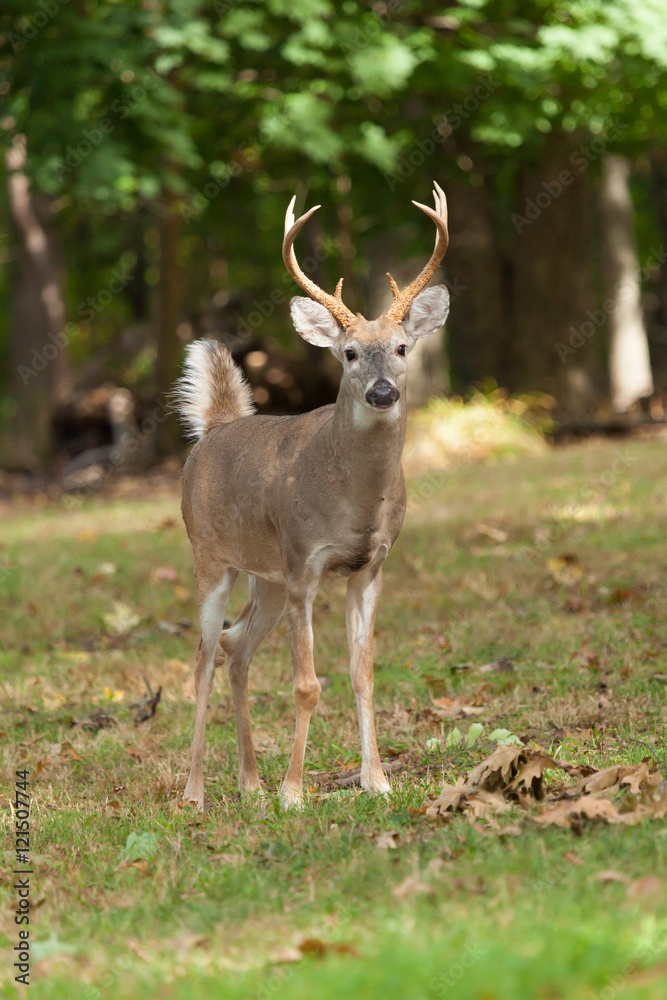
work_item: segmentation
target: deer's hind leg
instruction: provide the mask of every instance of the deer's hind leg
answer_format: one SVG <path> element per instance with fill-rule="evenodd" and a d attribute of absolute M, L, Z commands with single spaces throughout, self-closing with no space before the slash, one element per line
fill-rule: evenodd
<path fill-rule="evenodd" d="M 203 758 L 207 708 L 214 678 L 216 654 L 230 595 L 239 570 L 228 566 L 214 585 L 208 580 L 198 579 L 198 597 L 201 637 L 197 652 L 195 673 L 196 707 L 194 734 L 191 749 L 191 769 L 183 795 L 184 802 L 194 805 L 201 812 L 204 802 Z"/>
<path fill-rule="evenodd" d="M 248 698 L 248 674 L 250 662 L 257 647 L 270 633 L 282 616 L 285 607 L 286 593 L 284 584 L 269 581 L 250 575 L 249 580 L 249 598 L 239 617 L 232 627 L 223 632 L 220 643 L 229 657 L 228 670 L 233 696 L 237 730 L 239 761 L 239 791 L 243 792 L 261 789 L 253 743 Z"/>

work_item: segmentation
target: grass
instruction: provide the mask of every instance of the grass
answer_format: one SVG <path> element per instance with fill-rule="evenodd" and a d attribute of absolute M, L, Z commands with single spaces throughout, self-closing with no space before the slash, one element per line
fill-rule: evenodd
<path fill-rule="evenodd" d="M 382 757 L 405 754 L 388 802 L 337 785 L 336 777 L 360 761 L 343 626 L 344 581 L 332 581 L 318 598 L 314 619 L 317 670 L 325 680 L 309 743 L 307 804 L 301 813 L 281 813 L 274 795 L 287 765 L 293 724 L 289 657 L 282 625 L 258 652 L 252 670 L 253 719 L 260 766 L 269 794 L 263 802 L 238 801 L 233 715 L 227 683 L 218 678 L 210 711 L 206 763 L 207 812 L 201 817 L 173 808 L 186 777 L 194 708 L 191 670 L 197 638 L 190 550 L 179 518 L 177 483 L 157 479 L 118 485 L 116 493 L 80 503 L 28 499 L 5 505 L 0 533 L 3 643 L 0 658 L 5 862 L 1 888 L 2 996 L 19 996 L 9 955 L 17 939 L 12 869 L 14 836 L 9 806 L 16 768 L 29 768 L 32 798 L 32 998 L 119 998 L 385 998 L 481 1000 L 659 1000 L 667 987 L 667 900 L 664 893 L 665 825 L 656 821 L 630 827 L 589 824 L 579 832 L 536 828 L 518 807 L 495 827 L 459 816 L 435 825 L 419 814 L 419 805 L 491 752 L 490 731 L 502 727 L 566 760 L 600 766 L 652 757 L 667 771 L 666 711 L 667 507 L 664 438 L 566 448 L 489 465 L 466 466 L 410 483 L 410 509 L 402 535 L 388 561 L 376 639 L 376 708 Z M 483 708 L 475 717 L 444 721 L 428 710 L 434 698 L 461 695 Z M 164 692 L 155 718 L 135 727 L 129 706 L 145 693 L 144 677 Z M 449 731 L 484 725 L 478 742 L 446 748 Z M 117 724 L 95 731 L 76 725 L 104 710 Z M 118 604 L 138 621 L 118 634 Z M 240 610 L 245 595 L 238 586 L 232 611 Z M 615 881 L 594 878 L 613 869 Z M 497 671 L 479 668 L 502 659 Z"/>

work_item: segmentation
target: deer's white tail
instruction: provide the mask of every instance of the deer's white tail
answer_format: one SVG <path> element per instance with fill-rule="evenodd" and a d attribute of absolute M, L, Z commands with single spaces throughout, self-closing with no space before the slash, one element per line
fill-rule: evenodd
<path fill-rule="evenodd" d="M 183 373 L 176 385 L 174 393 L 175 408 L 190 437 L 200 439 L 214 427 L 250 415 L 254 412 L 252 393 L 240 369 L 234 362 L 228 349 L 216 340 L 202 339 L 187 345 Z"/>

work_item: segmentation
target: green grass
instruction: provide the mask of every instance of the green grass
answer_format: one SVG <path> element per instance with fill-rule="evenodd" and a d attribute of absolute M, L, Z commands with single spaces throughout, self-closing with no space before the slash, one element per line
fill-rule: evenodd
<path fill-rule="evenodd" d="M 327 680 L 312 724 L 307 759 L 309 793 L 303 812 L 281 813 L 275 794 L 287 766 L 293 725 L 289 655 L 283 626 L 261 647 L 252 666 L 252 713 L 261 775 L 269 793 L 262 802 L 240 801 L 237 795 L 235 729 L 228 685 L 219 677 L 211 702 L 205 765 L 207 812 L 200 817 L 173 808 L 186 779 L 194 707 L 191 672 L 197 633 L 190 551 L 179 515 L 177 485 L 156 480 L 84 503 L 18 501 L 4 508 L 0 536 L 2 734 L 4 854 L 0 918 L 3 996 L 16 997 L 10 954 L 16 939 L 11 792 L 17 767 L 30 768 L 32 799 L 32 997 L 68 1000 L 107 998 L 386 998 L 481 1000 L 659 1000 L 667 987 L 666 826 L 657 820 L 632 827 L 589 825 L 580 832 L 536 828 L 518 806 L 499 819 L 501 830 L 458 816 L 438 826 L 417 813 L 424 799 L 469 770 L 493 749 L 485 736 L 500 726 L 566 760 L 601 766 L 653 757 L 666 774 L 667 504 L 665 441 L 652 440 L 582 446 L 490 465 L 469 466 L 410 483 L 411 504 L 403 533 L 388 561 L 376 638 L 376 704 L 380 747 L 384 757 L 407 753 L 388 801 L 336 786 L 335 775 L 360 761 L 355 712 L 347 671 L 343 581 L 332 581 L 317 598 L 314 620 L 317 672 Z M 425 710 L 440 696 L 477 696 L 483 714 L 444 723 Z M 144 694 L 144 676 L 164 693 L 155 719 L 134 727 L 129 705 Z M 114 635 L 105 621 L 119 601 L 141 618 L 127 635 Z M 477 744 L 446 749 L 444 740 L 456 725 L 465 733 L 473 720 L 485 726 Z M 580 577 L 571 587 L 554 580 L 556 558 L 573 555 Z M 103 709 L 116 718 L 115 727 L 94 732 L 70 724 Z M 479 666 L 504 657 L 512 662 L 507 672 L 482 672 Z M 394 831 L 395 849 L 378 847 L 377 834 Z M 625 881 L 598 881 L 596 873 L 615 870 Z M 156 578 L 157 567 L 172 567 L 178 580 Z M 245 596 L 239 581 L 231 611 L 239 611 Z M 131 834 L 139 847 L 134 856 L 125 849 Z"/>

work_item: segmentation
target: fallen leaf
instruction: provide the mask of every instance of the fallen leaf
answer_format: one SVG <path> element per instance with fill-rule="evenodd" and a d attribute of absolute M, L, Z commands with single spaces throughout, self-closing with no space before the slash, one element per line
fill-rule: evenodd
<path fill-rule="evenodd" d="M 613 803 L 607 798 L 599 797 L 600 793 L 595 793 L 573 800 L 565 801 L 533 818 L 534 822 L 544 826 L 553 825 L 565 828 L 570 827 L 575 827 L 584 819 L 613 823 L 631 823 L 635 820 L 629 818 L 634 814 L 621 814 Z"/>
<path fill-rule="evenodd" d="M 117 571 L 117 566 L 110 562 L 103 562 L 96 568 L 95 573 L 101 576 L 107 576 L 114 575 Z"/>
<path fill-rule="evenodd" d="M 540 751 L 525 748 L 519 756 L 517 763 L 518 772 L 512 783 L 513 788 L 523 787 L 538 800 L 544 797 L 543 776 L 545 769 L 558 769 L 559 765 L 554 759 Z"/>
<path fill-rule="evenodd" d="M 109 686 L 105 686 L 104 693 L 104 699 L 108 701 L 119 702 L 123 700 L 125 696 L 125 692 L 121 690 L 112 690 Z"/>
<path fill-rule="evenodd" d="M 500 659 L 488 662 L 479 667 L 479 673 L 488 674 L 510 673 L 515 669 L 512 660 L 505 658 L 500 658 Z"/>
<path fill-rule="evenodd" d="M 473 794 L 466 800 L 465 807 L 465 812 L 470 815 L 473 819 L 488 818 L 497 813 L 504 813 L 511 809 L 511 805 L 499 793 L 490 793 L 482 790 Z"/>
<path fill-rule="evenodd" d="M 109 631 L 115 635 L 126 635 L 141 622 L 141 617 L 135 613 L 131 607 L 125 603 L 116 601 L 113 606 L 113 611 L 103 615 L 103 620 Z"/>
<path fill-rule="evenodd" d="M 179 579 L 179 574 L 173 567 L 169 566 L 156 567 L 150 574 L 149 579 L 151 583 L 162 582 L 169 582 L 176 583 Z"/>
<path fill-rule="evenodd" d="M 401 835 L 396 831 L 392 831 L 390 832 L 384 832 L 373 836 L 377 847 L 383 849 L 396 849 Z"/>
<path fill-rule="evenodd" d="M 391 890 L 391 895 L 398 899 L 404 899 L 414 895 L 434 892 L 433 887 L 428 884 L 421 881 L 417 875 L 409 875 Z"/>
<path fill-rule="evenodd" d="M 287 946 L 289 947 L 282 948 L 275 952 L 270 957 L 271 963 L 276 964 L 301 962 L 303 955 L 299 948 L 295 946 Z"/>
<path fill-rule="evenodd" d="M 437 711 L 437 716 L 441 719 L 453 719 L 481 714 L 483 712 L 483 708 L 477 705 L 471 704 L 471 699 L 467 697 L 458 696 L 454 698 L 444 697 L 433 699 L 433 704 Z"/>
<path fill-rule="evenodd" d="M 499 544 L 506 542 L 509 536 L 507 532 L 503 530 L 484 523 L 479 523 L 475 526 L 478 534 L 484 535 L 493 541 Z"/>
<path fill-rule="evenodd" d="M 547 560 L 547 566 L 554 580 L 561 585 L 567 587 L 573 586 L 577 583 L 584 577 L 585 572 L 576 554 L 567 553 L 555 558 Z"/>
<path fill-rule="evenodd" d="M 466 794 L 467 788 L 465 780 L 461 777 L 459 777 L 455 786 L 451 786 L 445 785 L 439 796 L 431 803 L 427 805 L 426 814 L 427 818 L 435 818 L 441 816 L 448 811 L 455 812 L 458 808 L 462 798 Z"/>
<path fill-rule="evenodd" d="M 631 882 L 629 876 L 619 871 L 608 869 L 607 870 L 603 870 L 591 876 L 589 881 L 595 881 L 603 883 L 616 882 L 627 883 Z"/>

